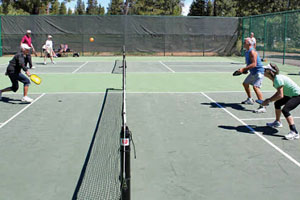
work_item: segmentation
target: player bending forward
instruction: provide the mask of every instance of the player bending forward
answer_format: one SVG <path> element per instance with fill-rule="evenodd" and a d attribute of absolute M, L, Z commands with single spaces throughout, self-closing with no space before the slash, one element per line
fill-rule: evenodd
<path fill-rule="evenodd" d="M 282 124 L 280 120 L 281 111 L 289 124 L 290 132 L 284 137 L 289 140 L 299 139 L 299 135 L 296 129 L 293 117 L 290 113 L 290 111 L 296 108 L 300 103 L 300 87 L 293 81 L 288 77 L 283 75 L 279 75 L 279 71 L 278 67 L 274 64 L 270 64 L 264 67 L 265 69 L 264 75 L 268 78 L 273 82 L 273 86 L 278 90 L 272 97 L 266 99 L 262 104 L 264 106 L 268 105 L 270 102 L 275 101 L 274 106 L 275 104 L 275 117 L 276 115 L 275 121 L 271 123 L 267 123 L 267 127 L 268 126 L 275 128 L 282 127 Z M 284 107 L 281 109 L 282 105 Z"/>
<path fill-rule="evenodd" d="M 34 100 L 32 99 L 27 96 L 28 90 L 30 84 L 30 80 L 21 72 L 21 69 L 23 69 L 28 77 L 30 77 L 30 73 L 28 69 L 25 65 L 25 60 L 24 60 L 27 54 L 29 54 L 31 48 L 26 44 L 22 44 L 21 47 L 21 52 L 17 53 L 9 63 L 9 64 L 7 68 L 6 74 L 10 79 L 12 83 L 12 86 L 4 89 L 0 90 L 0 101 L 1 99 L 2 93 L 5 92 L 11 91 L 15 92 L 18 90 L 19 86 L 18 81 L 22 82 L 24 85 L 24 95 L 22 99 L 21 100 L 22 102 L 26 102 L 30 103 Z"/>

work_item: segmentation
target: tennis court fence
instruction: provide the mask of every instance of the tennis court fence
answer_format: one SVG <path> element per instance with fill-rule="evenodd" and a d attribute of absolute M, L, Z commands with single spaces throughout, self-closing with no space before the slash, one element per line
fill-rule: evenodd
<path fill-rule="evenodd" d="M 248 17 L 244 17 L 242 21 L 242 37 L 243 39 L 250 36 L 251 32 L 253 32 L 257 41 L 256 49 L 260 52 L 260 55 L 268 60 L 278 62 L 278 63 L 296 65 L 300 66 L 300 36 L 300 10 L 296 10 L 294 11 L 289 11 L 269 14 L 252 16 Z"/>

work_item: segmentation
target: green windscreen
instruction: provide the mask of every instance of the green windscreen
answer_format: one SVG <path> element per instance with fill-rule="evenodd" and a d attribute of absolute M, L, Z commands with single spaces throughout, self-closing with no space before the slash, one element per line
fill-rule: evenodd
<path fill-rule="evenodd" d="M 29 28 L 32 32 L 32 42 L 37 52 L 42 51 L 42 47 L 46 40 L 48 35 L 52 34 L 55 52 L 59 48 L 61 44 L 67 44 L 69 48 L 72 52 L 78 52 L 82 55 L 111 55 L 120 54 L 120 46 L 126 45 L 128 54 L 167 55 L 230 55 L 238 53 L 240 50 L 236 48 L 239 30 L 239 18 L 201 17 L 181 17 L 159 16 L 2 16 L 1 20 L 2 24 L 2 39 L 3 54 L 11 54 L 18 51 L 21 39 Z M 90 42 L 90 37 L 94 37 L 94 42 Z"/>

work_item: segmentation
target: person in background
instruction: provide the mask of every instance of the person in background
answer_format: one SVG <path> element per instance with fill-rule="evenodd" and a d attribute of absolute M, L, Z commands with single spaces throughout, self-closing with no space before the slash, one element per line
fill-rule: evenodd
<path fill-rule="evenodd" d="M 10 61 L 6 71 L 6 75 L 10 78 L 12 85 L 13 86 L 5 88 L 1 90 L 0 91 L 0 101 L 2 97 L 2 93 L 5 92 L 11 91 L 16 92 L 19 88 L 18 80 L 24 84 L 23 97 L 21 100 L 22 102 L 26 102 L 30 103 L 34 100 L 27 96 L 28 90 L 30 84 L 30 80 L 21 72 L 21 69 L 23 69 L 28 77 L 31 75 L 28 69 L 25 64 L 25 58 L 30 52 L 31 48 L 26 44 L 22 44 L 21 47 L 21 52 L 17 53 Z"/>
<path fill-rule="evenodd" d="M 254 34 L 255 33 L 251 32 L 250 37 L 251 41 L 251 45 L 256 49 L 256 40 L 254 36 Z"/>
<path fill-rule="evenodd" d="M 279 75 L 279 71 L 278 67 L 274 64 L 270 63 L 269 65 L 264 67 L 265 69 L 264 75 L 272 81 L 274 86 L 277 90 L 275 94 L 269 98 L 265 99 L 262 104 L 262 105 L 266 106 L 270 103 L 274 101 L 275 111 L 275 122 L 267 123 L 266 125 L 273 128 L 278 128 L 283 126 L 280 120 L 281 112 L 287 120 L 289 126 L 290 132 L 284 137 L 289 140 L 299 139 L 299 134 L 296 128 L 293 117 L 289 112 L 293 110 L 300 104 L 300 87 L 293 81 L 288 77 L 284 75 Z M 281 109 L 282 105 L 284 107 Z"/>
<path fill-rule="evenodd" d="M 53 64 L 55 64 L 55 62 L 53 60 L 53 52 L 54 54 L 53 47 L 52 36 L 50 35 L 48 35 L 48 40 L 47 38 L 46 42 L 44 46 L 45 46 L 44 62 L 45 66 L 47 64 L 46 61 L 46 60 L 49 54 L 51 62 Z"/>
<path fill-rule="evenodd" d="M 33 53 L 34 53 L 36 57 L 37 56 L 36 52 L 32 43 L 31 34 L 31 30 L 27 30 L 26 33 L 25 37 L 24 35 L 20 43 L 20 47 L 23 45 L 21 44 L 26 44 L 31 48 Z M 29 64 L 29 68 L 35 68 L 32 64 L 31 52 L 30 52 L 26 55 L 25 60 L 25 65 L 26 67 L 28 62 Z"/>

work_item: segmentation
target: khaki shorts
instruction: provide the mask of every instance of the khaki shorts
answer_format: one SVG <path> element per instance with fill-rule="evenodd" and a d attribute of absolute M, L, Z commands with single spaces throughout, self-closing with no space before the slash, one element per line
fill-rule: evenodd
<path fill-rule="evenodd" d="M 245 84 L 249 84 L 255 86 L 259 88 L 262 86 L 263 78 L 264 78 L 264 74 L 260 73 L 252 74 L 250 73 L 246 78 L 244 81 Z"/>

